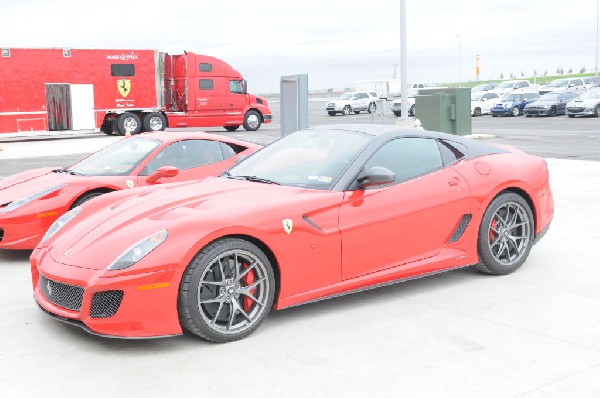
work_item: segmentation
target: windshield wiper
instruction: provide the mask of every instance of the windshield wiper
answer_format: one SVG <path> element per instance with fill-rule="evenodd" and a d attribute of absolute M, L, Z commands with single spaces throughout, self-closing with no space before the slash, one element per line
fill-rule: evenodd
<path fill-rule="evenodd" d="M 228 173 L 226 175 L 230 178 L 247 180 L 248 181 L 264 183 L 270 184 L 281 185 L 281 184 L 272 180 L 267 179 L 255 176 L 248 175 L 244 175 L 234 176 Z"/>
<path fill-rule="evenodd" d="M 58 173 L 64 173 L 72 175 L 83 175 L 80 173 L 78 173 L 67 168 L 64 167 L 59 169 L 53 170 L 53 172 Z"/>

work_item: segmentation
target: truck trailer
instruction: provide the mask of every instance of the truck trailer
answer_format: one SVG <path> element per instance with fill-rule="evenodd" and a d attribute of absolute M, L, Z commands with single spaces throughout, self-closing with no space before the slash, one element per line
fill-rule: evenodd
<path fill-rule="evenodd" d="M 214 57 L 186 52 L 176 55 L 150 50 L 69 49 L 61 48 L 33 49 L 29 48 L 2 48 L 0 60 L 0 132 L 77 130 L 96 129 L 108 134 L 136 134 L 142 131 L 156 131 L 171 127 L 207 127 L 222 126 L 230 132 L 242 126 L 249 131 L 255 131 L 264 123 L 270 123 L 273 115 L 265 99 L 247 92 L 247 83 L 241 74 L 225 62 Z"/>

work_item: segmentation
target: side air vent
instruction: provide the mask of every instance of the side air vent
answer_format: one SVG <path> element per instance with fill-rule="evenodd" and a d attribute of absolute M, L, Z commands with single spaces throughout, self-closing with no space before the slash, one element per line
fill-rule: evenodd
<path fill-rule="evenodd" d="M 464 214 L 466 215 L 463 215 L 459 223 L 451 237 L 448 243 L 453 243 L 457 241 L 461 238 L 467 227 L 473 215 L 469 214 Z"/>

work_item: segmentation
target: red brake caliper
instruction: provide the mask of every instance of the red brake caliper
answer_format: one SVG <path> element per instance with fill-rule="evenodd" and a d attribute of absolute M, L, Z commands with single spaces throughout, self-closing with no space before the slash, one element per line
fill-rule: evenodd
<path fill-rule="evenodd" d="M 495 229 L 497 224 L 495 216 L 491 223 L 491 226 L 489 232 L 489 242 L 492 242 L 493 236 L 494 238 L 495 232 L 492 230 Z"/>
<path fill-rule="evenodd" d="M 242 278 L 243 286 L 247 286 L 253 283 L 255 279 L 254 271 L 250 271 Z M 244 296 L 243 301 L 243 305 L 244 311 L 248 312 L 251 308 L 254 302 L 253 300 L 246 296 Z M 248 292 L 253 296 L 254 296 L 256 289 L 255 287 Z M 246 263 L 242 264 L 243 269 L 245 270 L 250 266 Z"/>

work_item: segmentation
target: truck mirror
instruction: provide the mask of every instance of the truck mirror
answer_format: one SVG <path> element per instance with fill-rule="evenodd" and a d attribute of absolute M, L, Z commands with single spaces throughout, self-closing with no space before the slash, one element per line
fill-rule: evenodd
<path fill-rule="evenodd" d="M 242 83 L 243 89 L 243 94 L 247 94 L 247 81 L 245 80 L 244 79 Z"/>

